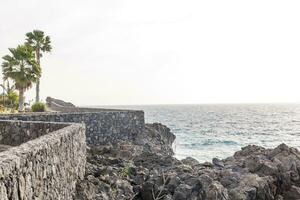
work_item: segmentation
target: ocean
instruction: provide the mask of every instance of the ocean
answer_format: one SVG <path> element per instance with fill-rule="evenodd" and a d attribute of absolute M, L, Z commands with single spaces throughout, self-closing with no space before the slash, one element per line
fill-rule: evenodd
<path fill-rule="evenodd" d="M 300 148 L 300 104 L 241 104 L 215 105 L 210 104 L 206 105 L 156 105 L 134 106 L 109 106 L 110 108 L 137 109 L 145 110 L 145 117 L 146 123 L 159 122 L 168 126 L 176 136 L 176 140 L 174 144 L 175 157 L 181 159 L 188 156 L 196 158 L 199 162 L 210 161 L 215 157 L 220 158 L 225 158 L 231 156 L 242 147 L 252 144 L 259 145 L 268 148 L 272 148 L 282 143 L 295 147 Z"/>

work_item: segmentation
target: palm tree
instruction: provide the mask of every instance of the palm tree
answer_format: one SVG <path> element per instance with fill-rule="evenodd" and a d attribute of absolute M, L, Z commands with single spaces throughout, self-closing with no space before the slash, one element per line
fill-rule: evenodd
<path fill-rule="evenodd" d="M 40 59 L 42 56 L 42 52 L 51 52 L 52 47 L 51 45 L 51 41 L 49 36 L 45 36 L 44 32 L 39 30 L 33 30 L 33 31 L 26 34 L 26 44 L 32 47 L 35 51 L 36 61 L 39 66 L 40 66 Z M 40 100 L 40 77 L 39 77 L 36 83 L 36 102 L 39 102 Z"/>
<path fill-rule="evenodd" d="M 23 113 L 24 110 L 24 103 L 25 99 L 24 96 L 24 92 L 32 86 L 32 83 L 36 82 L 40 76 L 41 70 L 38 64 L 36 63 L 34 55 L 34 50 L 30 46 L 24 45 L 20 45 L 16 48 L 9 48 L 11 55 L 7 55 L 3 57 L 2 70 L 5 81 L 9 78 L 13 80 L 15 84 L 16 89 L 19 90 L 19 105 L 18 110 Z"/>

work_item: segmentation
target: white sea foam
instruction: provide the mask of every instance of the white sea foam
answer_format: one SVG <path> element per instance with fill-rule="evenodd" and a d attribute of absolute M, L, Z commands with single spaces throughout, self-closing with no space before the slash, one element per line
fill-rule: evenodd
<path fill-rule="evenodd" d="M 230 156 L 242 147 L 251 144 L 260 145 L 269 148 L 271 148 L 283 143 L 300 148 L 300 105 L 267 105 L 262 105 L 172 105 L 150 106 L 127 106 L 121 107 L 140 109 L 145 111 L 146 122 L 160 122 L 168 126 L 177 138 L 174 146 L 174 150 L 177 158 L 183 158 L 187 156 L 191 156 L 201 161 L 210 161 L 214 157 L 224 158 Z"/>

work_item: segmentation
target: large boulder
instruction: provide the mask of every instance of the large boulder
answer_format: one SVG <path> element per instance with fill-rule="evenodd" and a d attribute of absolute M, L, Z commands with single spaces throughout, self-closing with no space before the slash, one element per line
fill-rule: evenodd
<path fill-rule="evenodd" d="M 155 123 L 151 124 L 145 124 L 145 129 L 143 133 L 138 135 L 135 139 L 134 143 L 144 147 L 144 149 L 150 152 L 163 155 L 174 155 L 173 148 L 172 150 L 172 145 L 176 137 L 170 130 L 168 127 L 162 124 L 158 123 Z"/>
<path fill-rule="evenodd" d="M 70 108 L 76 108 L 76 106 L 70 102 L 66 102 L 62 100 L 53 98 L 51 97 L 47 97 L 46 100 L 46 104 L 49 109 L 53 111 L 64 111 L 68 109 L 68 108 L 72 109 Z"/>

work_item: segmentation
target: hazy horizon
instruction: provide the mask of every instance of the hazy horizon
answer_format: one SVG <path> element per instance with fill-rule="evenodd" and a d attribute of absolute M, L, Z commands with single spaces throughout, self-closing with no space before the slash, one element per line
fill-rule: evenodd
<path fill-rule="evenodd" d="M 235 0 L 223 1 L 170 0 L 160 1 L 143 1 L 139 0 L 127 1 L 116 0 L 108 1 L 89 0 L 85 1 L 57 0 L 48 1 L 34 0 L 2 0 L 0 4 L 0 16 L 2 20 L 0 28 L 0 56 L 7 54 L 9 48 L 24 42 L 25 33 L 37 28 L 43 31 L 52 38 L 53 52 L 43 57 L 41 61 L 43 72 L 41 83 L 41 95 L 43 99 L 50 96 L 72 102 L 77 105 L 132 105 L 181 104 L 268 103 L 300 103 L 300 92 L 298 92 L 300 84 L 300 27 L 298 26 L 300 17 L 300 2 L 295 0 L 286 2 L 274 0 L 256 0 L 249 2 Z M 26 94 L 27 100 L 34 98 L 34 87 Z"/>
<path fill-rule="evenodd" d="M 76 106 L 89 107 L 119 107 L 117 106 L 123 107 L 127 107 L 125 106 L 132 107 L 138 107 L 157 106 L 203 106 L 208 106 L 212 105 L 219 106 L 226 106 L 226 105 L 230 106 L 253 105 L 276 105 L 280 106 L 281 105 L 291 105 L 289 106 L 296 105 L 300 105 L 300 103 L 296 102 L 274 102 L 268 103 L 270 102 L 262 103 L 257 102 L 255 103 L 245 103 L 241 102 L 243 103 L 188 103 L 170 104 L 112 104 L 94 105 L 87 105 L 81 104 Z"/>

